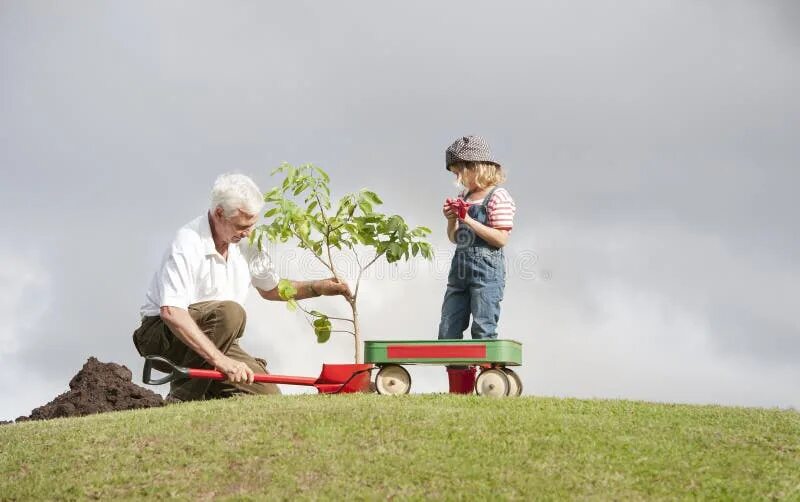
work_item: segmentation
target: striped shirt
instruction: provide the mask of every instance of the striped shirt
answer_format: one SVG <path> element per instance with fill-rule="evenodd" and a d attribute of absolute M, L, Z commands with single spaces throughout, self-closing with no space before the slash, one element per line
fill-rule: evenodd
<path fill-rule="evenodd" d="M 508 192 L 505 188 L 497 188 L 488 203 L 488 226 L 498 229 L 512 230 L 513 226 L 513 219 L 516 209 L 514 201 Z M 483 199 L 474 200 L 468 199 L 469 204 L 482 204 Z M 465 194 L 461 194 L 462 199 Z"/>

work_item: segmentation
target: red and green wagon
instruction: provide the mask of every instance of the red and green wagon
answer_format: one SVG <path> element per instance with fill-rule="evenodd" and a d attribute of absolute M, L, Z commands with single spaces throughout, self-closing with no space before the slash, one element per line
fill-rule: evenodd
<path fill-rule="evenodd" d="M 411 376 L 403 366 L 417 364 L 455 366 L 473 366 L 481 369 L 475 381 L 475 388 L 478 395 L 497 396 L 516 396 L 522 393 L 522 383 L 518 375 L 508 366 L 520 366 L 522 362 L 522 343 L 513 340 L 503 339 L 501 340 L 418 340 L 366 341 L 364 349 L 365 363 L 373 364 L 379 368 L 375 381 L 376 391 L 381 394 L 404 394 L 409 392 L 411 387 Z"/>

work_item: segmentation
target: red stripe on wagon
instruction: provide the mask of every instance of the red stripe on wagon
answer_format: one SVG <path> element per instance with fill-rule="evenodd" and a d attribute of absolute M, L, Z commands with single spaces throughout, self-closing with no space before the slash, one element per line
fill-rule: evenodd
<path fill-rule="evenodd" d="M 467 358 L 482 359 L 486 358 L 486 345 L 480 345 L 450 346 L 412 345 L 387 346 L 387 357 L 390 359 L 430 359 L 453 358 Z"/>

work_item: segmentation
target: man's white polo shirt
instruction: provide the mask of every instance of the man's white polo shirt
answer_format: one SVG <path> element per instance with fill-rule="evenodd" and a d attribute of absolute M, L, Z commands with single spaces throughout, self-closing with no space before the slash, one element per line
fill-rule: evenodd
<path fill-rule="evenodd" d="M 171 306 L 187 309 L 189 305 L 199 302 L 215 300 L 231 300 L 244 305 L 251 284 L 267 292 L 277 286 L 279 278 L 267 253 L 259 252 L 244 239 L 237 245 L 229 244 L 227 261 L 216 251 L 207 213 L 182 227 L 178 232 L 153 279 L 146 295 L 146 302 L 141 309 L 141 316 L 155 316 L 160 314 L 160 306 Z"/>

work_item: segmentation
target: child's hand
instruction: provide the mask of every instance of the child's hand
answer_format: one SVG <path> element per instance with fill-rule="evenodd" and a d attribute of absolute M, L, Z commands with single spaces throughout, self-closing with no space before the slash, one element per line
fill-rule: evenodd
<path fill-rule="evenodd" d="M 456 212 L 453 208 L 451 199 L 448 198 L 445 202 L 443 206 L 443 213 L 445 217 L 449 220 L 455 220 L 458 216 Z"/>
<path fill-rule="evenodd" d="M 461 199 L 447 199 L 446 203 L 455 214 L 461 220 L 468 216 L 468 209 L 471 204 Z"/>

